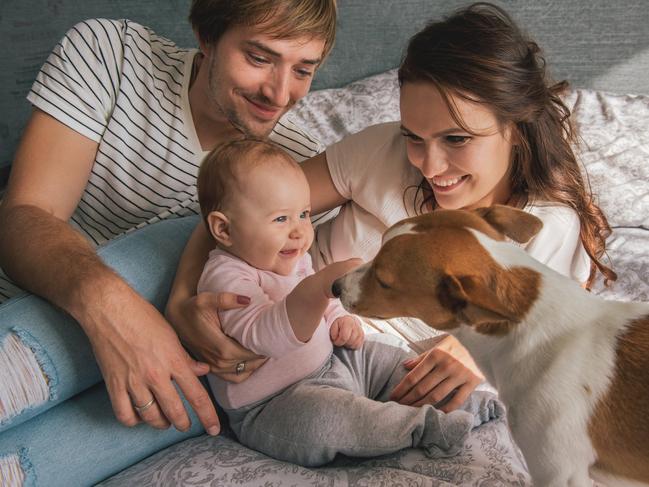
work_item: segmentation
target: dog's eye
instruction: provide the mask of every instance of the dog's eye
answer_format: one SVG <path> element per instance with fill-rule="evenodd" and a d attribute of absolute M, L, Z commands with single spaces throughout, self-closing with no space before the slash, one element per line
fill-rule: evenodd
<path fill-rule="evenodd" d="M 389 273 L 386 274 L 384 270 L 379 268 L 379 266 L 372 266 L 372 274 L 374 278 L 377 282 L 381 288 L 388 290 L 393 289 L 390 285 L 386 283 L 386 276 L 389 282 Z"/>
<path fill-rule="evenodd" d="M 377 281 L 379 284 L 381 288 L 386 289 L 391 289 L 391 287 L 382 281 L 377 277 Z"/>

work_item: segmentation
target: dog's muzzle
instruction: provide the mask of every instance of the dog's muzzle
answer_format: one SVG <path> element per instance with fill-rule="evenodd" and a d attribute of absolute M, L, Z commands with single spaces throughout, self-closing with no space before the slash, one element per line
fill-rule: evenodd
<path fill-rule="evenodd" d="M 368 262 L 335 280 L 332 285 L 331 290 L 333 296 L 340 299 L 341 303 L 346 310 L 353 313 L 361 295 L 361 288 L 360 284 L 362 279 L 370 265 Z"/>
<path fill-rule="evenodd" d="M 338 278 L 340 279 L 335 280 L 331 288 L 332 295 L 336 298 L 338 298 L 341 296 L 342 288 L 342 278 Z"/>

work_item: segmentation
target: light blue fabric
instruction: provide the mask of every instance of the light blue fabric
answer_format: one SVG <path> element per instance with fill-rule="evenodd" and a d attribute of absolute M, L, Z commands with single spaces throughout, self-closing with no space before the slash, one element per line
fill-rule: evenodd
<path fill-rule="evenodd" d="M 0 307 L 0 342 L 9 332 L 16 332 L 24 342 L 34 349 L 40 364 L 50 379 L 50 400 L 41 405 L 27 409 L 0 424 L 0 431 L 16 426 L 101 381 L 101 375 L 96 363 L 89 343 L 83 331 L 71 317 L 35 296 L 27 294 L 8 301 Z M 97 251 L 102 259 L 119 273 L 131 286 L 160 310 L 164 307 L 180 256 L 188 238 L 200 219 L 196 216 L 166 220 L 129 233 L 110 242 Z"/>
<path fill-rule="evenodd" d="M 179 441 L 201 434 L 204 430 L 194 413 L 189 414 L 193 425 L 188 432 L 182 433 L 172 428 L 165 430 L 157 430 L 143 424 L 130 428 L 121 425 L 115 418 L 103 382 L 91 388 L 26 422 L 0 434 L 0 457 L 18 453 L 21 458 L 21 466 L 26 475 L 24 487 L 42 486 L 55 487 L 87 486 L 92 485 L 110 476 L 164 448 Z"/>

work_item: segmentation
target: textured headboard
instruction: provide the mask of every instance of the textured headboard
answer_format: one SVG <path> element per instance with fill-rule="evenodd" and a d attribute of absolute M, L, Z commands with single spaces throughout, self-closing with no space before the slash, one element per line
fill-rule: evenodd
<path fill-rule="evenodd" d="M 556 78 L 568 78 L 574 86 L 624 93 L 649 93 L 649 9 L 646 0 L 627 0 L 620 2 L 605 0 L 584 0 L 567 2 L 552 0 L 508 0 L 495 2 L 506 8 L 545 48 L 548 61 Z M 31 109 L 25 99 L 37 72 L 51 49 L 69 28 L 78 21 L 93 17 L 128 18 L 148 26 L 184 46 L 194 46 L 195 42 L 187 20 L 190 0 L 0 0 L 0 67 L 0 190 L 4 185 L 18 140 Z M 437 18 L 470 2 L 453 0 L 339 0 L 340 17 L 337 43 L 330 57 L 317 75 L 313 88 L 338 87 L 356 79 L 394 67 L 398 64 L 407 39 L 431 18 Z"/>

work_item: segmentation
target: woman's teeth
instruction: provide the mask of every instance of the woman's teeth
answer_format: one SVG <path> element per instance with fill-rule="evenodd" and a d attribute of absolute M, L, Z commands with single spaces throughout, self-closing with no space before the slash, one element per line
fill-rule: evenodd
<path fill-rule="evenodd" d="M 434 179 L 433 181 L 436 186 L 445 187 L 451 186 L 456 184 L 460 182 L 463 178 L 463 176 L 451 179 L 437 180 Z"/>

